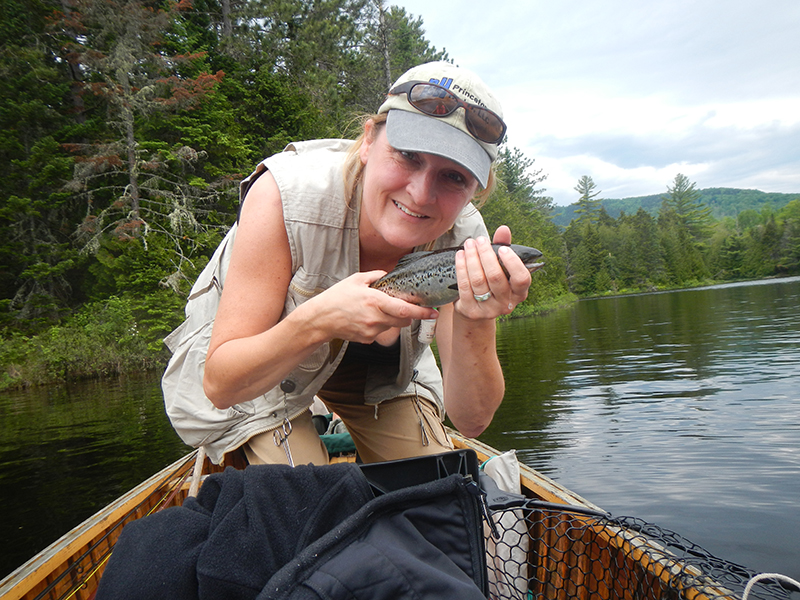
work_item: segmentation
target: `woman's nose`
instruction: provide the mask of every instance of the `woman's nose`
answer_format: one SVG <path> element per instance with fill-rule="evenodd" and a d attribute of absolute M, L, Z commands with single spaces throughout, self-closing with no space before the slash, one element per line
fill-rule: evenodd
<path fill-rule="evenodd" d="M 428 170 L 421 170 L 412 174 L 407 186 L 407 190 L 417 204 L 421 205 L 430 203 L 436 201 L 435 179 L 434 175 Z"/>

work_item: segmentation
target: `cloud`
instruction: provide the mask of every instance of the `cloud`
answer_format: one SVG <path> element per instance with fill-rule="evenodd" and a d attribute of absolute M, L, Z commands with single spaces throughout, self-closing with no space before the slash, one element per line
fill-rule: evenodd
<path fill-rule="evenodd" d="M 680 172 L 696 182 L 698 187 L 733 187 L 754 188 L 771 191 L 800 191 L 797 175 L 800 171 L 800 124 L 788 126 L 776 123 L 744 128 L 734 126 L 714 127 L 705 121 L 681 129 L 640 133 L 629 131 L 598 132 L 572 137 L 543 136 L 528 144 L 529 151 L 543 159 L 560 178 L 557 188 L 563 190 L 570 179 L 576 181 L 581 174 L 590 174 L 607 197 L 615 197 L 658 193 Z"/>
<path fill-rule="evenodd" d="M 661 193 L 680 171 L 701 187 L 745 187 L 800 194 L 800 3 L 795 0 L 764 0 L 756 5 L 749 0 L 674 0 L 668 3 L 644 3 L 633 0 L 577 1 L 563 2 L 497 0 L 490 5 L 463 0 L 445 6 L 421 0 L 400 1 L 407 11 L 423 18 L 427 38 L 438 48 L 446 48 L 454 61 L 479 73 L 500 97 L 509 129 L 509 144 L 519 148 L 549 175 L 544 185 L 559 205 L 578 199 L 573 189 L 581 175 L 590 175 L 607 198 Z"/>
<path fill-rule="evenodd" d="M 709 127 L 705 122 L 679 129 L 639 133 L 635 131 L 618 131 L 596 132 L 574 137 L 542 136 L 528 142 L 528 146 L 554 158 L 563 158 L 585 153 L 624 169 L 635 169 L 649 165 L 658 168 L 677 163 L 728 162 L 732 164 L 749 165 L 749 169 L 762 169 L 771 165 L 776 167 L 790 165 L 800 159 L 800 125 L 786 126 L 775 124 L 767 124 L 749 128 L 731 126 L 721 127 Z M 763 140 L 770 140 L 768 145 L 763 144 Z"/>

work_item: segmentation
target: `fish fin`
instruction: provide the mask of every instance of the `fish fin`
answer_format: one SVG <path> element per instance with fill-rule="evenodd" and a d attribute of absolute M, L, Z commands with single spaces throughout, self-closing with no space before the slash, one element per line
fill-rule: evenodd
<path fill-rule="evenodd" d="M 406 255 L 401 258 L 397 263 L 395 269 L 399 268 L 416 261 L 420 259 L 429 255 L 434 254 L 434 251 L 418 251 Z"/>

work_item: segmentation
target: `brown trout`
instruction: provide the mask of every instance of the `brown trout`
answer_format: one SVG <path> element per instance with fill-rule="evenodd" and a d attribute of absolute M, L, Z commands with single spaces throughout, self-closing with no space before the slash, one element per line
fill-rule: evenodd
<path fill-rule="evenodd" d="M 401 259 L 393 270 L 370 286 L 390 295 L 414 304 L 427 307 L 437 307 L 455 301 L 459 295 L 456 276 L 455 259 L 456 252 L 462 247 L 455 247 L 438 250 L 418 252 L 407 255 Z M 520 258 L 531 273 L 542 267 L 543 263 L 537 261 L 543 254 L 535 248 L 512 244 L 508 245 Z M 492 243 L 493 248 L 496 254 L 501 245 Z"/>

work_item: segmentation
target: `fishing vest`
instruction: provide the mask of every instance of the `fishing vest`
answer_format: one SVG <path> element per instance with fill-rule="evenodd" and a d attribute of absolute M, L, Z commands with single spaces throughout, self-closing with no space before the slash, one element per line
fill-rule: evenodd
<path fill-rule="evenodd" d="M 324 344 L 286 376 L 280 385 L 253 399 L 225 409 L 217 409 L 203 393 L 203 372 L 214 319 L 224 284 L 237 229 L 234 224 L 191 289 L 185 310 L 186 320 L 164 340 L 173 355 L 161 380 L 166 410 L 173 426 L 184 442 L 195 447 L 203 446 L 212 461 L 220 465 L 225 454 L 244 444 L 250 437 L 276 428 L 286 418 L 293 419 L 309 408 L 317 392 L 332 374 L 344 355 L 348 342 L 336 340 Z M 347 203 L 343 179 L 344 160 L 352 142 L 347 140 L 318 140 L 291 144 L 281 153 L 265 159 L 240 185 L 240 203 L 257 176 L 269 169 L 280 190 L 292 261 L 292 275 L 281 319 L 285 317 L 301 304 L 359 270 L 359 223 L 360 198 Z M 365 403 L 376 406 L 384 400 L 415 393 L 434 402 L 444 418 L 442 378 L 429 344 L 419 336 L 420 321 L 400 330 L 400 369 L 388 376 L 385 370 L 368 373 L 365 391 Z M 487 234 L 482 218 L 476 208 L 468 203 L 451 230 L 435 241 L 434 249 L 460 245 L 468 238 Z"/>

